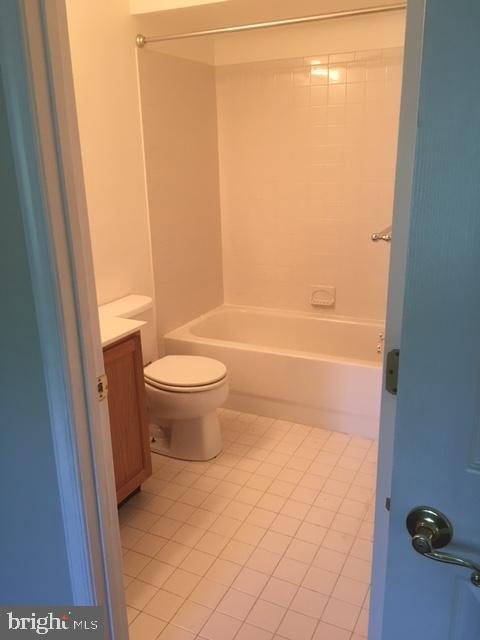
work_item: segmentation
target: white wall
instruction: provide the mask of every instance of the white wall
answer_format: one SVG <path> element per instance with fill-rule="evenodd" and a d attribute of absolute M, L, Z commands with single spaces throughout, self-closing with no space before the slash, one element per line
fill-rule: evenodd
<path fill-rule="evenodd" d="M 212 4 L 211 0 L 130 0 L 130 12 L 133 14 L 139 14 L 176 9 L 208 4 Z M 226 0 L 215 0 L 215 3 L 228 1 Z"/>
<path fill-rule="evenodd" d="M 131 292 L 158 296 L 159 334 L 222 302 L 222 279 L 218 189 L 215 107 L 215 88 L 210 82 L 216 61 L 218 74 L 218 103 L 225 293 L 228 302 L 306 309 L 311 285 L 337 285 L 339 296 L 335 313 L 379 318 L 383 316 L 388 248 L 363 243 L 371 231 L 389 221 L 395 133 L 395 108 L 399 84 L 398 61 L 384 65 L 383 72 L 391 75 L 396 64 L 396 79 L 382 85 L 389 96 L 389 123 L 375 131 L 389 132 L 388 150 L 378 136 L 366 136 L 365 120 L 350 121 L 361 107 L 351 104 L 317 104 L 310 101 L 310 86 L 296 86 L 299 77 L 307 72 L 304 58 L 342 53 L 352 54 L 341 68 L 358 65 L 354 53 L 400 46 L 403 40 L 403 12 L 240 34 L 199 41 L 181 41 L 138 50 L 140 68 L 149 69 L 143 80 L 143 111 L 146 136 L 151 232 L 146 194 L 134 40 L 139 21 L 129 16 L 128 0 L 106 0 L 90 11 L 83 0 L 67 0 L 77 103 L 99 303 L 104 303 Z M 291 162 L 295 130 L 306 119 L 317 118 L 302 143 L 301 154 L 304 162 L 314 134 L 317 146 L 328 147 L 320 135 L 361 134 L 376 168 L 389 167 L 379 197 L 372 185 L 368 195 L 365 181 L 350 192 L 349 201 L 332 203 L 317 217 L 315 199 L 324 197 L 335 181 L 343 182 L 362 146 L 340 163 L 324 156 L 312 164 L 321 166 L 321 177 L 315 180 L 317 195 L 306 205 L 294 197 L 304 176 L 292 182 L 298 165 L 277 175 L 277 183 L 257 179 L 277 165 L 282 153 Z M 146 33 L 156 33 L 161 24 L 182 30 L 194 25 L 209 27 L 201 6 L 188 14 L 166 11 L 166 23 L 158 12 L 140 19 Z M 242 21 L 239 2 L 218 4 L 216 16 L 225 8 L 223 19 Z M 347 293 L 344 255 L 349 246 L 355 254 L 347 256 L 350 271 L 358 278 Z M 179 116 L 166 147 L 160 142 L 165 134 L 165 117 Z M 249 2 L 243 4 L 257 20 L 270 7 Z M 369 104 L 368 127 L 374 132 L 373 120 L 382 110 Z M 286 116 L 283 103 L 297 99 L 295 117 Z M 269 64 L 283 58 L 286 73 L 267 70 Z M 207 208 L 194 204 L 207 184 Z M 258 77 L 264 73 L 265 86 L 258 93 Z M 350 236 L 355 228 L 361 235 L 360 245 Z M 318 10 L 340 9 L 325 1 Z M 353 211 L 359 198 L 363 201 L 361 215 Z M 183 183 L 182 204 L 174 198 Z M 338 243 L 345 227 L 348 243 Z M 267 86 L 278 81 L 283 87 L 269 90 Z M 167 90 L 173 100 L 168 105 L 164 100 Z M 183 158 L 178 156 L 179 145 L 184 146 Z M 205 139 L 198 143 L 202 125 Z M 331 94 L 342 89 L 326 87 Z M 281 228 L 287 232 L 280 243 Z M 375 137 L 376 149 L 370 144 Z"/>
<path fill-rule="evenodd" d="M 158 318 L 158 335 L 160 344 L 164 333 L 223 303 L 217 127 L 214 68 L 210 65 L 145 49 L 140 54 L 139 63 L 152 245 Z"/>
<path fill-rule="evenodd" d="M 214 36 L 215 62 L 216 66 L 320 55 L 325 54 L 380 49 L 403 46 L 405 15 L 403 11 L 392 12 L 315 22 L 304 24 L 249 31 L 237 34 Z"/>
<path fill-rule="evenodd" d="M 153 285 L 146 191 L 134 37 L 135 33 L 129 11 L 129 0 L 103 0 L 92 5 L 84 0 L 67 0 L 68 22 L 79 129 L 92 243 L 98 301 L 102 304 L 131 293 L 153 295 Z"/>

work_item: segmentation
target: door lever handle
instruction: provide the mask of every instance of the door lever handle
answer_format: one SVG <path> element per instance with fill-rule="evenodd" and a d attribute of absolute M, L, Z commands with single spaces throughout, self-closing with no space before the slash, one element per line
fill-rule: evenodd
<path fill-rule="evenodd" d="M 433 560 L 444 563 L 463 567 L 472 570 L 471 581 L 474 586 L 480 587 L 480 565 L 470 560 L 451 554 L 437 551 L 437 549 L 447 546 L 453 538 L 453 527 L 447 518 L 440 512 L 429 507 L 422 506 L 414 509 L 408 514 L 406 524 L 409 532 L 412 538 L 412 547 L 420 554 Z"/>

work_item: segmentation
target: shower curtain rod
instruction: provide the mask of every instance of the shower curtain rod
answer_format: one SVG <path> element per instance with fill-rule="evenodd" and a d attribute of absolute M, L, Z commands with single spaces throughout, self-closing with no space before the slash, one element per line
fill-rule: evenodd
<path fill-rule="evenodd" d="M 339 18 L 380 13 L 401 10 L 406 8 L 406 3 L 399 3 L 390 5 L 378 6 L 360 9 L 343 11 L 309 16 L 256 23 L 225 27 L 160 36 L 153 37 L 137 34 L 136 39 L 136 43 L 137 47 L 142 48 L 147 44 L 182 39 L 221 34 L 233 33 L 268 28 L 285 26 Z"/>

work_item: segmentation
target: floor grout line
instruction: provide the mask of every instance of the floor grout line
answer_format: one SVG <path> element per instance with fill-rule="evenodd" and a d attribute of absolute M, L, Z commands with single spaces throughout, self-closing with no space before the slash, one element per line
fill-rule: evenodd
<path fill-rule="evenodd" d="M 370 524 L 372 516 L 371 506 L 374 496 L 374 474 L 369 472 L 374 466 L 375 444 L 372 442 L 367 446 L 360 446 L 360 442 L 364 445 L 367 441 L 363 439 L 357 442 L 357 447 L 351 445 L 356 439 L 347 435 L 273 420 L 267 425 L 265 419 L 243 416 L 243 420 L 236 416 L 232 418 L 230 412 L 221 412 L 222 427 L 225 435 L 225 452 L 214 461 L 210 463 L 188 463 L 165 459 L 160 461 L 154 459 L 155 470 L 152 479 L 159 483 L 156 491 L 164 491 L 167 486 L 171 495 L 177 494 L 176 499 L 167 498 L 168 508 L 161 514 L 148 511 L 149 502 L 154 502 L 156 497 L 164 498 L 156 492 L 150 493 L 149 489 L 154 483 L 147 483 L 140 499 L 126 505 L 127 509 L 123 513 L 129 510 L 135 512 L 129 517 L 121 517 L 122 523 L 122 528 L 129 527 L 138 531 L 140 536 L 128 549 L 126 555 L 132 551 L 145 558 L 147 562 L 146 566 L 142 567 L 133 579 L 146 585 L 151 585 L 140 577 L 144 569 L 152 564 L 153 560 L 161 562 L 157 557 L 163 547 L 174 541 L 176 533 L 186 525 L 195 526 L 190 524 L 190 519 L 199 509 L 203 509 L 203 504 L 214 496 L 222 503 L 223 497 L 215 492 L 222 482 L 230 482 L 225 478 L 237 469 L 241 474 L 232 474 L 235 479 L 232 483 L 239 487 L 232 497 L 227 498 L 219 513 L 209 511 L 208 506 L 215 506 L 208 503 L 204 510 L 215 514 L 215 518 L 209 523 L 207 528 L 195 527 L 202 531 L 197 540 L 185 545 L 189 550 L 184 558 L 176 566 L 165 563 L 172 568 L 172 577 L 179 569 L 194 574 L 187 569 L 182 567 L 184 560 L 189 557 L 194 550 L 212 556 L 212 567 L 218 560 L 222 560 L 225 549 L 233 542 L 239 542 L 236 536 L 245 524 L 250 525 L 247 521 L 256 508 L 275 515 L 268 527 L 253 525 L 258 527 L 258 537 L 255 542 L 247 533 L 244 537 L 253 548 L 242 562 L 235 560 L 231 562 L 239 568 L 237 575 L 226 588 L 221 600 L 214 607 L 196 635 L 191 636 L 202 638 L 201 631 L 215 613 L 223 613 L 218 610 L 224 596 L 233 589 L 240 591 L 235 585 L 235 581 L 248 565 L 257 550 L 270 532 L 278 516 L 285 516 L 282 512 L 288 501 L 293 500 L 298 504 L 303 505 L 303 515 L 296 519 L 299 523 L 289 536 L 288 546 L 280 553 L 276 550 L 278 557 L 268 573 L 258 571 L 266 577 L 266 581 L 248 611 L 244 616 L 238 630 L 232 638 L 238 636 L 242 627 L 245 623 L 249 624 L 248 617 L 259 601 L 263 602 L 262 595 L 272 577 L 276 577 L 276 573 L 283 561 L 292 559 L 287 553 L 294 542 L 307 542 L 296 537 L 303 524 L 308 523 L 308 517 L 318 500 L 321 494 L 325 493 L 332 501 L 332 495 L 336 498 L 337 508 L 318 507 L 332 515 L 329 526 L 323 525 L 317 525 L 325 530 L 319 541 L 315 543 L 315 553 L 311 556 L 309 561 L 296 560 L 289 565 L 298 566 L 303 572 L 300 583 L 294 580 L 289 583 L 289 576 L 282 576 L 281 580 L 292 585 L 295 589 L 288 606 L 282 607 L 284 610 L 273 634 L 281 629 L 284 620 L 288 617 L 288 613 L 293 611 L 291 607 L 297 595 L 304 586 L 304 581 L 312 568 L 320 568 L 314 565 L 321 548 L 328 554 L 342 553 L 343 559 L 335 571 L 328 572 L 332 575 L 332 582 L 329 596 L 325 594 L 326 601 L 320 617 L 311 618 L 316 620 L 315 626 L 307 640 L 313 637 L 323 621 L 323 615 L 329 604 L 343 574 L 347 562 L 352 558 L 364 562 L 368 562 L 351 554 L 356 542 L 361 539 L 367 543 L 368 537 L 367 532 L 362 533 L 367 539 L 358 537 L 364 524 Z M 212 533 L 212 528 L 220 519 L 225 511 L 235 502 L 246 506 L 243 519 L 238 519 L 239 526 L 232 533 L 222 536 L 226 541 L 221 550 L 216 554 L 209 554 L 203 550 L 199 550 L 197 546 L 207 533 Z M 337 530 L 331 528 L 338 515 L 346 517 L 345 524 L 349 523 L 348 518 L 355 518 L 358 524 L 356 533 L 345 533 L 352 538 L 346 552 L 337 552 L 322 545 L 330 531 L 339 536 L 344 535 Z M 281 506 L 275 509 L 270 509 L 257 506 L 266 494 L 279 497 L 269 491 L 282 472 L 292 468 L 297 471 L 296 475 L 291 473 L 290 477 L 297 476 L 296 482 L 291 482 L 294 487 L 286 497 L 282 496 Z M 191 507 L 192 511 L 185 521 L 173 519 L 179 525 L 169 539 L 150 532 L 162 518 L 169 518 L 168 511 L 178 504 Z M 207 473 L 217 466 L 227 466 L 227 471 L 217 469 L 216 474 L 220 474 L 218 481 L 209 491 L 202 491 L 206 496 L 199 505 L 192 505 L 182 502 L 182 498 L 198 483 L 201 478 L 212 477 Z M 270 482 L 264 481 L 265 489 L 257 489 L 261 495 L 253 504 L 236 500 L 236 496 L 249 486 L 247 485 L 255 476 L 267 477 Z M 309 500 L 295 500 L 290 497 L 299 489 L 310 489 L 300 483 L 306 478 L 307 474 L 318 476 L 320 489 L 314 491 L 314 496 Z M 153 535 L 165 541 L 161 549 L 152 556 L 135 550 L 135 546 L 148 535 Z M 350 480 L 345 482 L 343 494 L 338 496 L 322 491 L 336 469 L 340 469 L 339 477 L 346 477 L 350 476 Z M 352 487 L 357 486 L 357 479 L 365 480 L 368 475 L 371 479 L 371 487 L 363 490 L 364 500 L 357 500 L 348 497 L 351 492 Z M 150 513 L 155 520 L 148 530 L 138 529 L 134 526 L 136 517 L 138 511 Z M 355 503 L 360 511 L 363 504 L 363 517 L 352 516 L 339 512 L 346 500 Z M 352 605 L 358 611 L 349 638 L 355 636 L 355 629 L 368 598 L 368 589 L 360 604 Z M 278 469 L 266 466 L 261 470 L 276 474 L 264 476 L 258 472 L 268 458 L 278 461 L 284 460 L 283 464 L 277 464 Z M 141 613 L 162 589 L 168 592 L 164 585 L 170 580 L 170 576 L 162 582 L 160 587 L 154 586 L 155 592 L 142 607 Z M 307 459 L 298 455 L 298 451 L 305 451 L 304 446 L 314 445 L 313 452 Z M 239 453 L 231 454 L 232 446 L 240 439 L 251 441 L 250 446 L 239 443 L 242 448 L 232 448 Z M 257 462 L 252 472 L 236 468 L 240 465 L 249 468 L 254 467 L 244 460 Z M 312 464 L 317 471 L 319 465 L 324 465 L 324 475 L 315 474 L 312 470 Z M 292 451 L 289 455 L 276 449 L 283 443 L 282 449 L 287 449 L 286 444 L 292 447 Z M 196 589 L 195 585 L 185 597 L 181 596 L 184 605 Z M 349 462 L 345 459 L 343 462 L 352 473 L 346 473 L 344 467 L 336 467 L 343 458 L 348 458 Z M 234 466 L 222 465 L 222 460 L 224 456 L 229 456 L 225 461 L 230 463 L 235 462 Z M 200 578 L 198 584 L 209 574 L 210 566 Z M 193 480 L 186 485 L 175 483 L 176 479 L 184 481 Z M 196 479 L 185 477 L 185 472 L 198 476 Z M 280 437 L 276 438 L 268 437 L 269 432 Z M 356 453 L 357 457 L 346 455 L 346 452 Z M 246 531 L 252 533 L 257 530 L 247 527 Z M 167 624 L 171 624 L 176 614 L 173 614 Z M 281 428 L 272 430 L 276 422 Z M 349 469 L 347 464 L 353 465 L 354 469 Z M 254 457 L 255 453 L 260 456 L 260 460 Z M 320 463 L 319 459 L 331 461 Z M 152 497 L 145 501 L 146 494 Z M 366 494 L 370 492 L 370 498 L 366 499 Z M 293 458 L 300 459 L 296 464 Z M 254 435 L 256 429 L 260 435 Z M 198 469 L 202 469 L 200 473 L 195 473 Z M 349 578 L 351 582 L 355 582 L 354 578 Z M 357 584 L 366 584 L 363 580 Z M 349 632 L 344 630 L 346 634 L 346 640 Z M 159 638 L 165 633 L 161 631 Z M 264 450 L 263 445 L 269 447 Z M 179 489 L 172 489 L 173 485 Z M 323 567 L 322 571 L 329 571 Z M 285 519 L 284 523 L 291 522 Z M 159 476 L 165 476 L 162 480 Z M 259 448 L 262 453 L 258 453 Z M 285 439 L 290 434 L 289 438 Z"/>

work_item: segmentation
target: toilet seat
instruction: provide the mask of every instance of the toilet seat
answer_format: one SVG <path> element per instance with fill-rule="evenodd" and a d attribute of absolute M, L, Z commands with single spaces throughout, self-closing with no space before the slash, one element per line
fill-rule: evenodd
<path fill-rule="evenodd" d="M 212 389 L 222 385 L 227 375 L 227 370 L 224 364 L 214 359 L 201 356 L 175 355 L 170 355 L 159 359 L 147 366 L 144 370 L 144 377 L 146 385 L 165 391 L 176 393 L 193 393 Z"/>

